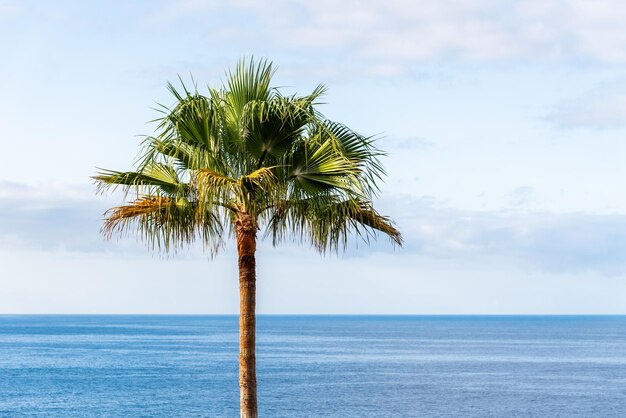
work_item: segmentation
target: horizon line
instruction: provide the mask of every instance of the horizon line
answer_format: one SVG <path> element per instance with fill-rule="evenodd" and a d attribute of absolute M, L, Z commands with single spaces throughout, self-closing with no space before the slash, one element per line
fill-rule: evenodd
<path fill-rule="evenodd" d="M 445 313 L 433 314 L 377 313 L 272 313 L 258 314 L 257 312 L 257 317 L 283 316 L 300 317 L 374 317 L 549 317 L 588 317 L 592 316 L 599 317 L 612 317 L 626 316 L 626 313 Z M 11 316 L 156 316 L 177 316 L 200 317 L 238 317 L 240 314 L 226 313 L 0 313 L 0 317 Z"/>

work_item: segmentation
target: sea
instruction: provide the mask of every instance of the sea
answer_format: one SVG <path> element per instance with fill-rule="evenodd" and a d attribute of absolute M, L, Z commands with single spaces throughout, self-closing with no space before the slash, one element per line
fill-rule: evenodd
<path fill-rule="evenodd" d="M 266 417 L 626 417 L 626 316 L 260 316 L 257 320 L 257 356 L 259 416 Z M 0 317 L 0 417 L 238 417 L 238 317 L 230 316 L 17 315 Z"/>

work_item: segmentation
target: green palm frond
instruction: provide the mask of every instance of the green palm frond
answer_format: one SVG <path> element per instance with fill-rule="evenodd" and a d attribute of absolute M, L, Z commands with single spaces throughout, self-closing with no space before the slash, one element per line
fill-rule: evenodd
<path fill-rule="evenodd" d="M 291 168 L 289 175 L 296 185 L 309 194 L 314 194 L 331 189 L 335 189 L 358 193 L 358 185 L 356 181 L 359 174 L 359 168 L 335 147 L 331 140 L 320 142 L 312 140 L 300 144 L 295 149 L 288 163 Z"/>
<path fill-rule="evenodd" d="M 388 235 L 394 244 L 402 246 L 402 238 L 400 233 L 393 225 L 390 219 L 381 215 L 373 209 L 370 202 L 354 200 L 343 200 L 333 195 L 326 195 L 308 199 L 281 202 L 280 206 L 273 208 L 266 234 L 272 237 L 275 246 L 286 238 L 289 234 L 297 241 L 310 241 L 320 252 L 333 251 L 345 249 L 349 235 L 354 232 L 367 241 L 375 231 Z"/>
<path fill-rule="evenodd" d="M 267 156 L 281 158 L 302 136 L 315 118 L 313 104 L 326 90 L 320 85 L 311 95 L 302 97 L 291 96 L 287 97 L 277 94 L 269 100 L 257 100 L 248 102 L 244 107 L 241 118 L 242 124 L 245 128 L 245 141 L 248 152 L 259 160 L 258 167 L 265 161 Z"/>
<path fill-rule="evenodd" d="M 158 189 L 168 194 L 174 195 L 185 192 L 186 185 L 180 181 L 173 167 L 158 163 L 153 163 L 143 167 L 142 171 L 136 172 L 122 172 L 110 170 L 101 170 L 99 174 L 93 177 L 97 184 L 98 190 L 101 192 L 109 188 L 113 189 L 122 186 L 126 192 L 130 191 L 134 189 L 138 192 L 146 192 Z"/>
<path fill-rule="evenodd" d="M 219 165 L 214 154 L 200 147 L 197 147 L 181 141 L 171 141 L 154 139 L 149 146 L 153 148 L 155 155 L 160 154 L 174 159 L 174 163 L 178 165 L 181 169 L 188 170 L 198 170 L 207 167 L 214 167 L 216 170 Z"/>
<path fill-rule="evenodd" d="M 340 123 L 332 122 L 326 122 L 324 127 L 325 131 L 333 140 L 338 142 L 343 155 L 359 167 L 359 175 L 362 187 L 366 189 L 371 193 L 378 191 L 377 183 L 383 178 L 385 172 L 380 162 L 379 157 L 387 155 L 374 145 L 374 141 L 373 137 L 365 137 L 356 133 Z"/>
<path fill-rule="evenodd" d="M 271 97 L 271 79 L 275 71 L 272 63 L 264 59 L 258 60 L 251 59 L 248 61 L 242 58 L 237 64 L 234 71 L 227 71 L 227 92 L 226 97 L 234 116 L 240 117 L 243 112 L 244 107 L 251 101 L 264 101 Z"/>
<path fill-rule="evenodd" d="M 218 133 L 220 120 L 217 114 L 218 112 L 214 103 L 211 99 L 197 93 L 192 94 L 188 93 L 184 97 L 173 87 L 170 89 L 179 100 L 175 107 L 167 112 L 163 118 L 159 119 L 158 129 L 167 135 L 174 137 L 180 141 L 212 151 L 216 150 L 217 146 L 216 142 Z"/>

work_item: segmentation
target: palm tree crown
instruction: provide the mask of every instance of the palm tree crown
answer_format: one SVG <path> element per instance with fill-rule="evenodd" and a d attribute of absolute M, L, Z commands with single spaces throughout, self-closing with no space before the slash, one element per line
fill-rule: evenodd
<path fill-rule="evenodd" d="M 320 252 L 345 248 L 350 230 L 368 240 L 375 229 L 387 235 L 397 244 L 401 244 L 401 236 L 387 217 L 382 216 L 373 209 L 371 200 L 378 190 L 376 183 L 384 173 L 378 159 L 383 153 L 374 146 L 372 138 L 363 137 L 341 124 L 325 119 L 314 107 L 326 89 L 321 85 L 307 96 L 287 96 L 269 85 L 274 69 L 267 61 L 241 60 L 233 72 L 228 72 L 226 85 L 220 89 L 209 88 L 208 95 L 202 95 L 195 89 L 191 92 L 183 85 L 183 93 L 168 83 L 177 103 L 171 108 L 162 108 L 156 135 L 147 137 L 136 171 L 124 172 L 104 170 L 94 177 L 100 188 L 121 186 L 136 197 L 128 204 L 110 209 L 106 214 L 103 230 L 107 236 L 134 226 L 148 243 L 166 251 L 200 239 L 212 255 L 224 244 L 224 237 L 234 235 L 237 222 L 245 217 L 258 229 L 262 228 L 275 245 L 287 237 L 312 243 Z"/>

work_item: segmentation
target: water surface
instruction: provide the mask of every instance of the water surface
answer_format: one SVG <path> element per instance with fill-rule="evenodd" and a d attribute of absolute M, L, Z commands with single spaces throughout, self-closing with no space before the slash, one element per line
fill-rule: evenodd
<path fill-rule="evenodd" d="M 626 317 L 616 316 L 263 316 L 258 318 L 257 355 L 260 417 L 626 417 Z M 238 417 L 237 350 L 237 316 L 0 316 L 0 416 L 117 417 Z"/>

